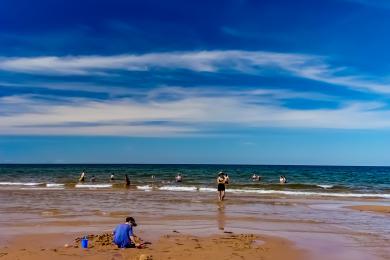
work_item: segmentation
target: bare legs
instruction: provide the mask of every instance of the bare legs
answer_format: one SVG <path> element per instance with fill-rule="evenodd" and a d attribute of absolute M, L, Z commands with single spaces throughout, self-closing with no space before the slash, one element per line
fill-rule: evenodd
<path fill-rule="evenodd" d="M 223 201 L 225 197 L 225 191 L 218 191 L 218 195 L 219 201 Z"/>

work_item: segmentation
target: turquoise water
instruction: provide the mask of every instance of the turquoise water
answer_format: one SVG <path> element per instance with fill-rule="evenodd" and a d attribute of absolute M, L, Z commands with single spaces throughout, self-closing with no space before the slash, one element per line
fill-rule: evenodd
<path fill-rule="evenodd" d="M 259 166 L 249 165 L 123 165 L 51 165 L 0 165 L 0 189 L 53 188 L 61 189 L 70 188 L 123 188 L 124 175 L 128 174 L 132 184 L 131 188 L 146 189 L 155 189 L 175 191 L 213 191 L 215 187 L 215 182 L 218 172 L 224 170 L 230 177 L 229 191 L 246 193 L 245 192 L 269 194 L 302 195 L 322 195 L 364 197 L 375 197 L 390 198 L 390 167 L 350 167 L 328 166 L 279 166 L 263 165 Z M 77 184 L 80 172 L 86 170 L 86 181 L 83 185 Z M 184 181 L 178 184 L 173 181 L 179 171 L 183 176 Z M 260 182 L 254 182 L 250 179 L 254 172 L 262 177 Z M 287 176 L 288 183 L 283 185 L 279 184 L 279 175 Z M 116 180 L 111 183 L 110 178 L 111 173 L 115 175 Z M 96 178 L 96 183 L 89 182 L 93 174 Z"/>

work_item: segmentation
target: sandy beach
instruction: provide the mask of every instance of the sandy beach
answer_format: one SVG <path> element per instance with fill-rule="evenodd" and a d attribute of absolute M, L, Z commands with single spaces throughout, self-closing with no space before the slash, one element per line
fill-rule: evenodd
<path fill-rule="evenodd" d="M 33 236 L 15 239 L 11 245 L 1 250 L 0 255 L 1 259 L 30 259 L 34 260 L 43 259 L 121 259 L 184 259 L 288 259 L 305 259 L 304 251 L 294 247 L 291 242 L 284 239 L 266 236 L 246 235 L 239 235 L 231 234 L 202 237 L 186 235 L 181 235 L 177 233 L 162 236 L 155 242 L 147 246 L 143 249 L 117 249 L 111 242 L 111 236 L 104 234 L 90 240 L 89 249 L 80 249 L 78 242 L 65 246 L 56 245 L 48 246 L 47 240 L 57 241 L 63 241 L 62 234 Z"/>
<path fill-rule="evenodd" d="M 63 190 L 59 191 L 45 190 L 0 190 L 0 211 L 2 216 L 0 228 L 1 259 L 140 259 L 141 255 L 150 256 L 154 259 L 181 259 L 185 257 L 189 259 L 330 259 L 389 259 L 390 253 L 387 247 L 390 220 L 387 214 L 375 214 L 350 208 L 360 205 L 371 205 L 369 209 L 378 208 L 374 205 L 385 205 L 389 202 L 378 199 L 365 200 L 353 198 L 340 200 L 319 198 L 299 197 L 247 195 L 227 193 L 227 201 L 217 202 L 215 193 L 158 191 L 114 190 Z M 91 248 L 84 250 L 74 243 L 75 239 L 87 235 L 95 235 L 110 234 L 116 225 L 123 222 L 126 216 L 134 216 L 139 225 L 134 231 L 145 241 L 150 242 L 145 249 L 118 250 L 106 239 L 104 245 L 98 241 L 90 241 Z"/>

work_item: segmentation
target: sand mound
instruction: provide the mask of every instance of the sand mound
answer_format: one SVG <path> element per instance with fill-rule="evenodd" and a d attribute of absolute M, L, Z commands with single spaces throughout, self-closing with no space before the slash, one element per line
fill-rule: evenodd
<path fill-rule="evenodd" d="M 88 248 L 113 248 L 117 247 L 113 244 L 113 235 L 108 233 L 103 233 L 105 234 L 95 235 L 91 234 L 85 237 L 89 240 L 88 241 Z M 81 247 L 81 241 L 84 237 L 79 237 L 74 240 L 73 247 L 77 248 L 80 247 Z"/>

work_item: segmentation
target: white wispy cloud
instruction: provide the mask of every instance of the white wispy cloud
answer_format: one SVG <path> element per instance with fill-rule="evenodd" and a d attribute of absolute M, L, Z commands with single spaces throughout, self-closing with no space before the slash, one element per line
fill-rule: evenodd
<path fill-rule="evenodd" d="M 226 126 L 242 129 L 268 127 L 293 128 L 372 129 L 390 129 L 390 111 L 385 104 L 379 102 L 343 101 L 334 97 L 319 93 L 270 88 L 215 86 L 184 87 L 176 86 L 163 86 L 146 89 L 115 85 L 98 85 L 87 82 L 65 82 L 60 80 L 55 82 L 24 82 L 14 83 L 0 82 L 3 86 L 19 88 L 45 88 L 53 90 L 70 90 L 111 94 L 105 99 L 78 97 L 67 97 L 33 94 L 0 97 L 0 134 L 31 135 L 104 135 L 139 136 L 164 136 L 195 135 L 209 133 L 223 133 Z M 389 87 L 384 79 L 376 79 L 348 74 L 349 68 L 331 66 L 324 57 L 312 55 L 255 51 L 193 51 L 187 52 L 152 53 L 139 55 L 91 56 L 0 58 L 0 70 L 35 74 L 72 75 L 86 75 L 97 74 L 106 76 L 117 70 L 168 70 L 181 69 L 203 72 L 215 73 L 224 72 L 250 74 L 277 73 L 368 91 L 388 93 Z M 285 101 L 299 98 L 315 101 L 329 101 L 338 103 L 337 108 L 296 109 L 286 106 Z"/>
<path fill-rule="evenodd" d="M 292 76 L 338 85 L 360 90 L 382 93 L 390 93 L 390 83 L 384 78 L 351 74 L 347 67 L 332 66 L 325 57 L 314 55 L 291 53 L 283 53 L 259 51 L 225 50 L 213 50 L 211 51 L 198 51 L 151 53 L 132 55 L 127 54 L 108 56 L 71 56 L 59 57 L 55 56 L 47 57 L 0 57 L 0 70 L 24 73 L 50 75 L 111 75 L 116 70 L 129 71 L 146 71 L 156 69 L 166 69 L 170 70 L 177 69 L 214 73 L 223 72 L 231 72 L 247 74 L 262 74 L 267 72 L 286 74 Z"/>
<path fill-rule="evenodd" d="M 141 101 L 137 99 L 125 98 L 106 100 L 94 100 L 83 98 L 63 103 L 44 101 L 34 96 L 22 96 L 4 97 L 0 99 L 0 106 L 4 112 L 9 108 L 21 107 L 21 111 L 9 111 L 9 113 L 0 113 L 0 134 L 26 135 L 110 135 L 133 136 L 165 136 L 194 135 L 206 133 L 210 130 L 223 134 L 227 124 L 231 128 L 252 128 L 269 127 L 292 128 L 321 128 L 344 129 L 390 129 L 390 112 L 384 104 L 376 102 L 356 102 L 346 103 L 335 109 L 322 109 L 302 110 L 285 107 L 277 102 L 270 101 L 270 93 L 254 95 L 244 90 L 241 94 L 237 89 L 235 96 L 230 93 L 215 95 L 210 94 L 210 90 L 195 89 L 189 92 L 178 87 L 172 88 L 166 87 L 152 90 L 144 94 L 147 98 Z M 176 96 L 176 99 L 157 99 L 159 93 Z M 281 98 L 276 91 L 272 100 Z"/>
<path fill-rule="evenodd" d="M 128 55 L 128 54 L 109 56 L 100 56 L 96 55 L 86 56 L 71 56 L 59 57 L 55 56 L 43 57 L 4 57 L 0 58 L 0 69 L 3 70 L 28 73 L 45 74 L 84 75 L 95 73 L 103 73 L 107 71 L 114 70 L 144 71 L 156 68 L 175 69 L 184 69 L 202 72 L 214 72 L 226 69 L 244 72 L 256 72 L 256 66 L 274 66 L 284 68 L 296 65 L 301 65 L 311 60 L 312 56 L 256 51 L 258 52 L 244 51 L 228 50 L 226 51 L 200 51 L 178 52 L 152 53 L 137 55 Z"/>

